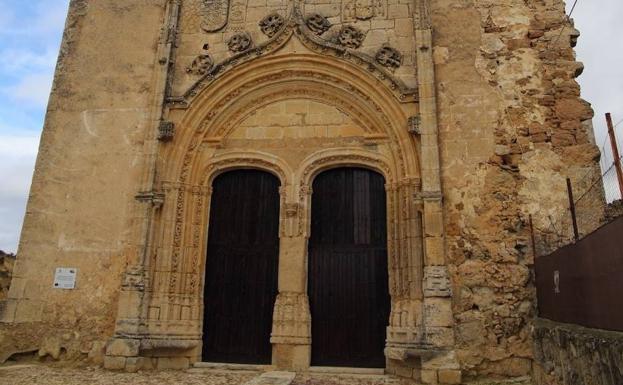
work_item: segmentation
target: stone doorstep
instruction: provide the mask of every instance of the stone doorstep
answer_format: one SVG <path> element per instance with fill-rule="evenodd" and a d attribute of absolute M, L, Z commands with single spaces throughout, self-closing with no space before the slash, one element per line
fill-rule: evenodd
<path fill-rule="evenodd" d="M 267 365 L 240 364 L 221 363 L 201 362 L 196 362 L 192 364 L 192 369 L 211 369 L 215 370 L 236 371 L 266 372 L 274 367 Z"/>
<path fill-rule="evenodd" d="M 372 375 L 381 377 L 385 375 L 384 369 L 370 368 L 362 368 L 340 367 L 327 367 L 311 366 L 308 371 L 312 374 L 335 374 L 358 375 L 363 375 L 368 376 Z"/>
<path fill-rule="evenodd" d="M 297 374 L 293 372 L 273 371 L 275 372 L 267 372 L 245 383 L 244 385 L 290 385 L 293 381 Z"/>

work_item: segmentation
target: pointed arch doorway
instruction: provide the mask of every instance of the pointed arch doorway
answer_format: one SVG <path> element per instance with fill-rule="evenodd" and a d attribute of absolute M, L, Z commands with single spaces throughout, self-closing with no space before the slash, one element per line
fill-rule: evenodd
<path fill-rule="evenodd" d="M 272 347 L 270 341 L 273 308 L 277 292 L 279 241 L 279 179 L 270 173 L 257 170 L 235 170 L 220 175 L 214 180 L 210 211 L 204 294 L 203 349 L 202 358 L 204 362 L 213 362 L 251 364 L 270 364 Z"/>
<path fill-rule="evenodd" d="M 388 284 L 386 204 L 385 180 L 383 176 L 371 170 L 359 168 L 338 168 L 320 173 L 313 182 L 311 230 L 309 244 L 308 290 L 312 320 L 312 350 L 311 365 L 318 366 L 358 367 L 380 368 L 385 367 L 384 349 L 390 310 L 390 298 Z"/>

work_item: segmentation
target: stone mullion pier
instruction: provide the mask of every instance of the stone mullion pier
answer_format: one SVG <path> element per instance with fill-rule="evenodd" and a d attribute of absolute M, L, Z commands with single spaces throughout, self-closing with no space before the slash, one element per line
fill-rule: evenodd
<path fill-rule="evenodd" d="M 311 316 L 307 291 L 307 249 L 309 234 L 309 212 L 312 190 L 308 187 L 303 185 L 297 193 L 292 185 L 285 185 L 280 190 L 281 203 L 280 218 L 280 238 L 278 288 L 278 294 L 274 307 L 271 340 L 273 347 L 273 363 L 276 367 L 291 370 L 301 370 L 309 367 L 311 359 Z"/>

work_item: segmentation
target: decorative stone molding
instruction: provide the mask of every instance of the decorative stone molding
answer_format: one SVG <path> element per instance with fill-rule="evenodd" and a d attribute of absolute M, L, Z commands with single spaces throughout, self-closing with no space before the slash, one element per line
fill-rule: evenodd
<path fill-rule="evenodd" d="M 249 33 L 245 32 L 241 32 L 233 35 L 227 42 L 228 47 L 231 53 L 240 53 L 248 50 L 253 47 L 253 42 L 251 37 Z"/>
<path fill-rule="evenodd" d="M 151 203 L 154 207 L 159 208 L 163 205 L 165 197 L 164 193 L 155 191 L 148 191 L 146 192 L 141 192 L 136 195 L 135 198 L 137 201 L 142 202 Z"/>
<path fill-rule="evenodd" d="M 273 327 L 271 335 L 271 343 L 275 344 L 308 345 L 311 343 L 311 318 L 308 298 L 306 294 L 302 293 L 291 293 L 286 292 L 278 294 L 275 305 L 273 319 Z"/>
<path fill-rule="evenodd" d="M 215 64 L 209 72 L 204 75 L 181 96 L 168 97 L 167 101 L 170 107 L 186 109 L 194 98 L 215 81 L 242 64 L 251 62 L 275 52 L 284 46 L 292 37 L 296 36 L 304 46 L 320 55 L 334 57 L 341 61 L 346 61 L 358 67 L 375 77 L 393 93 L 400 102 L 412 102 L 417 101 L 418 89 L 408 87 L 389 70 L 376 62 L 375 58 L 357 51 L 347 51 L 345 46 L 334 42 L 328 41 L 318 36 L 318 30 L 308 26 L 299 9 L 295 6 L 292 13 L 288 17 L 283 28 L 267 41 L 244 51 L 237 53 L 221 62 Z"/>
<path fill-rule="evenodd" d="M 451 297 L 452 293 L 451 292 L 450 280 L 447 266 L 428 266 L 424 268 L 424 297 Z"/>
<path fill-rule="evenodd" d="M 174 138 L 175 134 L 175 126 L 173 122 L 167 121 L 161 121 L 158 128 L 158 140 L 162 142 L 165 142 L 170 141 Z"/>
<path fill-rule="evenodd" d="M 353 26 L 349 25 L 344 25 L 340 30 L 336 38 L 337 39 L 337 43 L 348 48 L 355 49 L 361 47 L 365 38 L 365 33 Z"/>
<path fill-rule="evenodd" d="M 397 69 L 402 65 L 403 55 L 396 49 L 387 45 L 383 45 L 377 52 L 375 56 L 377 62 L 383 66 L 393 71 Z"/>
<path fill-rule="evenodd" d="M 146 273 L 142 266 L 132 266 L 125 272 L 122 283 L 122 288 L 129 290 L 134 290 L 143 291 L 147 285 Z"/>
<path fill-rule="evenodd" d="M 307 26 L 314 34 L 319 36 L 323 34 L 329 30 L 332 25 L 329 20 L 325 17 L 317 13 L 313 13 L 306 17 L 305 22 Z"/>
<path fill-rule="evenodd" d="M 259 23 L 259 25 L 263 33 L 270 38 L 274 36 L 278 31 L 282 29 L 285 23 L 284 18 L 280 14 L 275 12 L 268 15 L 262 19 Z"/>

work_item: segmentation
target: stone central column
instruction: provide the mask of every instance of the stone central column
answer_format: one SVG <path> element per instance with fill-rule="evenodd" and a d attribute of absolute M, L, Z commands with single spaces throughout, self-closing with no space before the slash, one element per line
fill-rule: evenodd
<path fill-rule="evenodd" d="M 307 273 L 307 241 L 308 235 L 302 223 L 304 213 L 302 203 L 289 201 L 287 198 L 297 196 L 286 186 L 281 189 L 282 202 L 280 220 L 280 241 L 278 287 L 279 293 L 275 302 L 271 340 L 273 347 L 273 363 L 278 369 L 297 370 L 305 369 L 310 366 L 311 354 L 311 320 L 309 302 L 306 291 Z"/>

